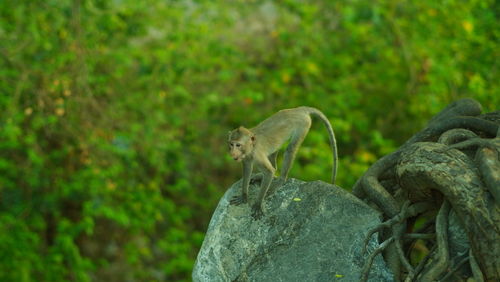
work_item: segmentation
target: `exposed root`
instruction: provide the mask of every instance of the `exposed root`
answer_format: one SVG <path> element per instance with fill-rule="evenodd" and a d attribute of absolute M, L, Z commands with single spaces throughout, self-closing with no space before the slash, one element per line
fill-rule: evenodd
<path fill-rule="evenodd" d="M 448 217 L 450 209 L 450 205 L 448 201 L 444 201 L 439 212 L 437 216 L 436 225 L 436 235 L 437 243 L 436 241 L 437 249 L 434 258 L 429 267 L 425 268 L 423 273 L 418 276 L 418 281 L 433 281 L 439 278 L 446 270 L 449 264 L 449 253 L 447 232 L 448 224 Z"/>
<path fill-rule="evenodd" d="M 371 253 L 369 257 L 371 259 L 366 262 L 363 269 L 370 269 L 374 256 L 384 250 L 393 242 L 395 243 L 395 255 L 407 272 L 409 276 L 414 276 L 414 270 L 407 258 L 402 247 L 402 242 L 404 238 L 404 233 L 406 226 L 404 222 L 407 218 L 413 217 L 433 207 L 431 204 L 425 202 L 412 205 L 407 200 L 402 207 L 400 212 L 392 218 L 379 224 L 368 231 L 364 241 L 364 252 L 366 252 L 366 248 L 370 239 L 374 233 L 379 232 L 385 228 L 391 228 L 392 236 Z"/>
<path fill-rule="evenodd" d="M 408 233 L 403 235 L 403 239 L 408 240 L 416 240 L 420 239 L 421 240 L 425 240 L 434 239 L 436 236 L 436 234 L 430 233 L 431 234 L 423 233 Z"/>
<path fill-rule="evenodd" d="M 481 176 L 486 187 L 495 200 L 497 206 L 500 207 L 500 151 L 500 138 L 496 138 L 498 145 L 496 149 L 485 147 L 479 149 L 476 155 L 476 160 Z"/>
<path fill-rule="evenodd" d="M 385 241 L 368 256 L 362 271 L 362 274 L 360 280 L 361 282 L 367 281 L 368 275 L 372 264 L 375 257 L 388 247 L 394 240 L 393 236 Z"/>
<path fill-rule="evenodd" d="M 466 256 L 454 266 L 443 278 L 438 281 L 443 282 L 444 282 L 448 280 L 452 275 L 460 269 L 461 269 L 464 264 L 468 261 L 469 261 L 469 256 Z"/>
<path fill-rule="evenodd" d="M 366 237 L 364 241 L 364 249 L 366 252 L 366 247 L 370 239 L 373 234 L 380 231 L 385 228 L 389 228 L 394 226 L 395 224 L 400 223 L 409 218 L 417 215 L 423 212 L 432 208 L 432 204 L 426 202 L 422 203 L 418 203 L 410 206 L 410 202 L 406 201 L 401 208 L 401 212 L 396 215 L 390 219 L 375 226 L 368 231 Z"/>
<path fill-rule="evenodd" d="M 466 129 L 458 128 L 459 129 L 454 129 L 447 131 L 440 136 L 437 142 L 443 144 L 447 145 L 451 145 L 465 141 L 469 140 L 473 138 L 478 138 L 477 134 L 472 131 Z"/>
<path fill-rule="evenodd" d="M 402 264 L 408 274 L 408 276 L 413 276 L 414 274 L 414 270 L 409 261 L 405 255 L 404 251 L 403 251 L 401 239 L 403 235 L 404 231 L 404 228 L 400 228 L 397 233 L 395 240 L 395 244 L 397 253 Z M 406 225 L 401 226 L 405 228 Z"/>
<path fill-rule="evenodd" d="M 453 149 L 464 150 L 469 148 L 472 147 L 485 148 L 483 147 L 489 148 L 496 151 L 499 146 L 500 142 L 500 137 L 495 137 L 497 138 L 490 139 L 478 138 L 474 138 L 458 143 L 451 145 L 446 149 L 448 150 Z"/>
<path fill-rule="evenodd" d="M 476 260 L 472 251 L 472 249 L 470 249 L 469 254 L 470 261 L 470 265 L 473 275 L 475 282 L 484 282 L 483 275 L 483 274 Z"/>
<path fill-rule="evenodd" d="M 363 251 L 366 252 L 366 248 L 373 234 L 380 231 L 385 228 L 389 228 L 398 223 L 400 223 L 406 218 L 405 216 L 408 210 L 408 209 L 410 202 L 408 201 L 407 200 L 401 208 L 401 212 L 392 218 L 373 227 L 368 231 L 364 241 L 364 246 Z"/>
<path fill-rule="evenodd" d="M 415 269 L 414 274 L 416 274 L 421 273 L 425 266 L 426 264 L 427 266 L 428 262 L 434 254 L 438 246 L 434 245 L 425 258 L 419 263 Z M 415 277 L 408 277 L 408 280 L 413 281 L 415 280 Z"/>

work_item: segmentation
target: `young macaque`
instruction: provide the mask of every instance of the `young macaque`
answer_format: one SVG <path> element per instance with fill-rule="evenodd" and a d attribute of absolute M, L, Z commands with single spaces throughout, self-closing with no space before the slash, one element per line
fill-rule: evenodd
<path fill-rule="evenodd" d="M 337 168 L 337 151 L 335 135 L 329 121 L 323 113 L 317 109 L 310 107 L 297 107 L 297 108 L 281 110 L 265 120 L 253 128 L 248 129 L 241 126 L 229 132 L 229 136 L 228 140 L 231 158 L 243 164 L 243 184 L 241 196 L 236 196 L 231 199 L 230 204 L 239 205 L 248 201 L 248 190 L 254 163 L 262 173 L 261 187 L 257 201 L 252 207 L 252 215 L 254 219 L 258 219 L 263 215 L 262 206 L 263 200 L 269 188 L 276 170 L 276 162 L 277 152 L 286 141 L 291 140 L 285 151 L 280 176 L 283 183 L 287 180 L 288 174 L 297 151 L 307 134 L 311 125 L 311 115 L 319 117 L 328 129 L 330 145 L 333 151 L 333 156 L 332 183 L 335 183 Z"/>

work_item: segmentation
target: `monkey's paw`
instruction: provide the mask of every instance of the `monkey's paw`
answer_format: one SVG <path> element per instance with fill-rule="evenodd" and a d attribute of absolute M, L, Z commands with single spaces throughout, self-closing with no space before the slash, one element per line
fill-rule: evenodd
<path fill-rule="evenodd" d="M 260 206 L 261 205 L 254 205 L 252 208 L 252 216 L 254 220 L 258 220 L 263 216 L 263 212 Z"/>
<path fill-rule="evenodd" d="M 233 205 L 239 205 L 247 202 L 247 198 L 242 196 L 235 196 L 230 200 L 230 204 Z"/>

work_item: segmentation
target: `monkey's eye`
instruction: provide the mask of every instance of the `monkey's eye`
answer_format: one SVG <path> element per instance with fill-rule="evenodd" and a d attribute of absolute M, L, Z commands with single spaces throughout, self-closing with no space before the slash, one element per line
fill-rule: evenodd
<path fill-rule="evenodd" d="M 241 147 L 241 144 L 237 143 L 236 146 L 237 147 Z"/>

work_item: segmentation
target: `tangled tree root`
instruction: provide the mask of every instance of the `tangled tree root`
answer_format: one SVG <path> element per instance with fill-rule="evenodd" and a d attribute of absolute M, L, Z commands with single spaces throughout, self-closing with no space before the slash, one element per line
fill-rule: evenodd
<path fill-rule="evenodd" d="M 382 252 L 397 281 L 454 281 L 468 278 L 457 276 L 457 272 L 471 276 L 478 281 L 500 281 L 500 115 L 500 111 L 480 116 L 481 106 L 472 99 L 463 99 L 451 104 L 431 120 L 426 128 L 411 138 L 398 150 L 380 159 L 358 181 L 354 186 L 353 193 L 364 200 L 373 204 L 381 210 L 386 220 L 379 225 L 368 231 L 365 244 L 373 234 L 377 233 L 383 243 L 367 256 L 361 280 L 366 282 L 373 258 Z M 450 240 L 462 240 L 450 236 L 449 231 L 451 227 L 468 235 L 463 238 L 470 247 L 469 254 L 451 254 L 450 243 L 458 243 Z M 423 240 L 426 247 L 430 250 L 420 262 L 411 263 L 409 255 L 417 240 Z M 432 228 L 427 227 L 413 234 L 416 218 L 425 219 Z M 458 216 L 459 222 L 450 221 L 449 216 L 451 209 Z"/>

